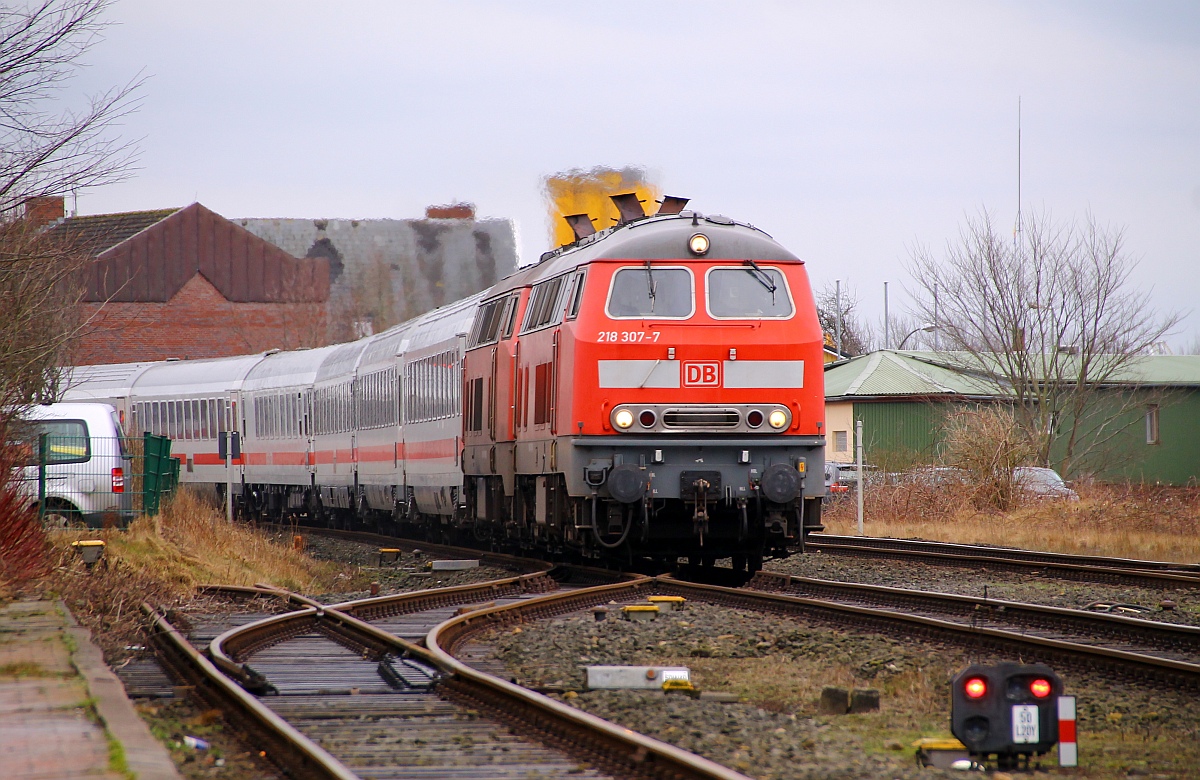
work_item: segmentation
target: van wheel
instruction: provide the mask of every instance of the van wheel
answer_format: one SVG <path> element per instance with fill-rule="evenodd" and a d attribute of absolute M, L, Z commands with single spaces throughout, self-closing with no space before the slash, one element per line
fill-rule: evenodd
<path fill-rule="evenodd" d="M 83 526 L 82 519 L 78 511 L 68 504 L 53 501 L 47 503 L 42 516 L 43 527 L 47 529 L 63 529 Z"/>

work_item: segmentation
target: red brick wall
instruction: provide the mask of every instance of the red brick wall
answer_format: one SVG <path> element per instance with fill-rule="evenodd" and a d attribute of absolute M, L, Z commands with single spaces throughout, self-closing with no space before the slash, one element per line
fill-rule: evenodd
<path fill-rule="evenodd" d="M 43 196 L 28 198 L 24 203 L 24 218 L 35 227 L 40 227 L 54 222 L 64 217 L 65 213 L 65 200 L 63 196 Z"/>
<path fill-rule="evenodd" d="M 82 304 L 86 325 L 73 353 L 73 364 L 78 365 L 161 360 L 168 358 L 193 359 L 241 355 L 275 348 L 296 349 L 324 344 L 327 328 L 326 306 L 322 303 L 233 303 L 226 299 L 201 274 L 197 274 L 166 302 L 118 302 Z"/>

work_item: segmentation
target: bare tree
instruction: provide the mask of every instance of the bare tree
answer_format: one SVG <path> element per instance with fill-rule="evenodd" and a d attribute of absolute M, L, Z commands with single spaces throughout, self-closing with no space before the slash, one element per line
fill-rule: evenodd
<path fill-rule="evenodd" d="M 66 364 L 70 347 L 80 328 L 81 273 L 90 260 L 87 254 L 61 242 L 21 220 L 0 224 L 0 410 L 0 416 L 27 403 L 54 400 L 58 393 L 59 367 Z"/>
<path fill-rule="evenodd" d="M 0 6 L 0 212 L 8 212 L 33 196 L 56 195 L 118 181 L 128 176 L 136 156 L 136 143 L 122 140 L 112 132 L 117 121 L 136 107 L 137 80 L 88 98 L 82 108 L 62 104 L 64 88 L 82 66 L 82 57 L 98 42 L 105 23 L 101 18 L 110 0 L 43 0 L 27 7 Z"/>
<path fill-rule="evenodd" d="M 0 212 L 8 217 L 0 222 L 0 402 L 5 416 L 26 402 L 53 399 L 57 393 L 57 367 L 65 363 L 69 345 L 79 328 L 79 303 L 89 258 L 85 248 L 64 244 L 20 216 L 17 207 L 32 198 L 118 181 L 129 173 L 135 145 L 119 140 L 112 131 L 115 122 L 134 108 L 135 82 L 90 98 L 86 107 L 80 110 L 60 101 L 66 86 L 82 65 L 82 58 L 99 39 L 108 0 L 42 0 L 27 7 L 0 7 Z"/>
<path fill-rule="evenodd" d="M 840 302 L 837 287 L 827 284 L 815 294 L 819 322 L 824 333 L 833 334 L 837 333 L 839 308 L 841 315 L 842 351 L 850 355 L 861 355 L 871 350 L 873 341 L 871 330 L 868 324 L 860 320 L 857 312 L 859 301 L 856 293 L 848 284 L 840 293 Z"/>
<path fill-rule="evenodd" d="M 936 258 L 925 248 L 914 249 L 908 267 L 922 291 L 918 301 L 918 315 L 933 322 L 933 289 L 938 286 L 938 338 L 948 360 L 987 379 L 999 395 L 1012 399 L 1015 422 L 1036 445 L 1036 461 L 1048 465 L 1054 452 L 1060 472 L 1068 474 L 1094 462 L 1130 422 L 1132 412 L 1146 401 L 1135 392 L 1138 362 L 1180 321 L 1177 314 L 1157 315 L 1147 294 L 1132 287 L 1130 277 L 1137 263 L 1126 251 L 1122 231 L 1099 225 L 1090 214 L 1084 222 L 1056 222 L 1047 214 L 1038 214 L 1024 224 L 1017 240 L 998 229 L 986 211 L 965 224 L 957 241 L 948 246 L 944 258 Z"/>

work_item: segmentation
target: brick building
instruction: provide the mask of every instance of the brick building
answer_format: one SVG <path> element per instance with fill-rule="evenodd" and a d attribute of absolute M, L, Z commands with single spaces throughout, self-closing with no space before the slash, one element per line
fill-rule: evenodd
<path fill-rule="evenodd" d="M 324 344 L 328 337 L 329 261 L 325 258 L 299 259 L 197 203 L 184 208 L 64 218 L 61 197 L 53 204 L 37 204 L 37 219 L 50 221 L 50 234 L 73 243 L 94 258 L 84 280 L 83 313 L 86 324 L 74 352 L 75 365 L 102 363 L 221 357 L 273 349 L 293 349 Z"/>

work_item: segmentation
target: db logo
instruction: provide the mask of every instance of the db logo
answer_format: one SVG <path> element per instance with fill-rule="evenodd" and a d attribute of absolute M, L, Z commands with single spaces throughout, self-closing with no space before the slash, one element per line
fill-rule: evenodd
<path fill-rule="evenodd" d="M 697 387 L 720 386 L 720 364 L 715 362 L 689 362 L 683 364 L 684 374 L 684 386 Z"/>

